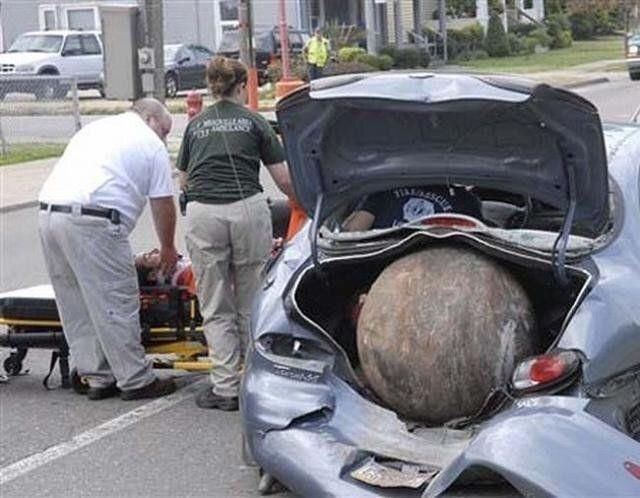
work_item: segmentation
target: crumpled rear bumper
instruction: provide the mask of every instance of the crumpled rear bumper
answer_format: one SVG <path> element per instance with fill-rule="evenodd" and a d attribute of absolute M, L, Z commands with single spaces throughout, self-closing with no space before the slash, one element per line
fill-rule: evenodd
<path fill-rule="evenodd" d="M 264 370 L 249 369 L 241 395 L 245 435 L 255 461 L 295 493 L 304 496 L 391 496 L 390 489 L 365 484 L 351 477 L 351 472 L 367 459 L 375 456 L 435 468 L 438 472 L 425 489 L 396 488 L 403 496 L 436 496 L 446 490 L 469 468 L 488 469 L 502 476 L 523 494 L 572 496 L 640 496 L 640 481 L 624 468 L 626 462 L 640 465 L 640 443 L 583 411 L 588 400 L 555 396 L 532 398 L 520 401 L 482 425 L 474 432 L 432 429 L 420 434 L 411 433 L 393 413 L 368 401 L 339 379 L 326 373 L 318 383 L 311 384 L 281 377 Z M 273 396 L 274 392 L 287 393 L 283 396 Z"/>

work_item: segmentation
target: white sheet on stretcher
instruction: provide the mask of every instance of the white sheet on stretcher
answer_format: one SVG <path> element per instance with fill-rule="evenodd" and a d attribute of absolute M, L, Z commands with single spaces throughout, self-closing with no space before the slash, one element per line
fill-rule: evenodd
<path fill-rule="evenodd" d="M 0 293 L 0 299 L 7 298 L 22 298 L 45 299 L 55 299 L 54 291 L 50 284 L 45 284 L 36 286 Z"/>

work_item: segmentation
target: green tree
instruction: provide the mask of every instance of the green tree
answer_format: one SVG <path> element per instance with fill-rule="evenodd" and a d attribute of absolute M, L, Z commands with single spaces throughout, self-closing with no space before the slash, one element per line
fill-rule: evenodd
<path fill-rule="evenodd" d="M 490 17 L 485 42 L 485 48 L 490 57 L 504 57 L 510 55 L 510 50 L 509 41 L 507 36 L 501 19 L 499 15 L 494 12 Z"/>

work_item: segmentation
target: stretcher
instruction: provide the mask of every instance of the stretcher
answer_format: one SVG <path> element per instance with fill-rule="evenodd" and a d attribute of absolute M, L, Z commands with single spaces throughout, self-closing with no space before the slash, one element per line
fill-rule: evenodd
<path fill-rule="evenodd" d="M 140 287 L 140 307 L 141 341 L 156 368 L 172 368 L 191 371 L 209 370 L 212 366 L 206 358 L 208 352 L 202 329 L 202 319 L 199 312 L 197 297 L 190 293 L 186 288 L 169 286 Z M 0 333 L 0 347 L 13 348 L 3 363 L 4 371 L 12 377 L 21 373 L 28 350 L 32 348 L 52 349 L 50 369 L 43 383 L 47 388 L 49 379 L 57 363 L 59 363 L 62 387 L 79 389 L 81 380 L 69 369 L 69 349 L 64 336 L 53 291 L 50 285 L 43 285 L 0 294 L 0 325 L 6 326 L 6 330 Z"/>
<path fill-rule="evenodd" d="M 169 286 L 141 286 L 140 291 L 140 310 L 141 340 L 146 352 L 156 368 L 171 368 L 189 371 L 207 371 L 212 367 L 208 359 L 208 350 L 203 332 L 197 297 L 183 287 Z M 42 383 L 48 388 L 48 382 L 58 363 L 62 387 L 82 392 L 86 387 L 79 376 L 69 369 L 69 349 L 65 339 L 52 287 L 48 285 L 41 285 L 0 294 L 0 347 L 12 348 L 10 353 L 3 363 L 4 371 L 10 376 L 20 375 L 24 361 L 29 349 L 35 348 L 52 350 L 49 372 Z M 287 201 L 268 201 L 272 219 L 273 235 L 277 239 L 287 235 L 291 210 Z"/>

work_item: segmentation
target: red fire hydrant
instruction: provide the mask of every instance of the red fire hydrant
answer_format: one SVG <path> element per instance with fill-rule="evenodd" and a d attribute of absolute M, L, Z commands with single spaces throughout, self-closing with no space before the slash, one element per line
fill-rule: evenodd
<path fill-rule="evenodd" d="M 186 97 L 187 115 L 189 120 L 193 119 L 196 116 L 202 111 L 203 103 L 203 99 L 202 95 L 195 91 L 191 89 L 188 93 Z"/>

